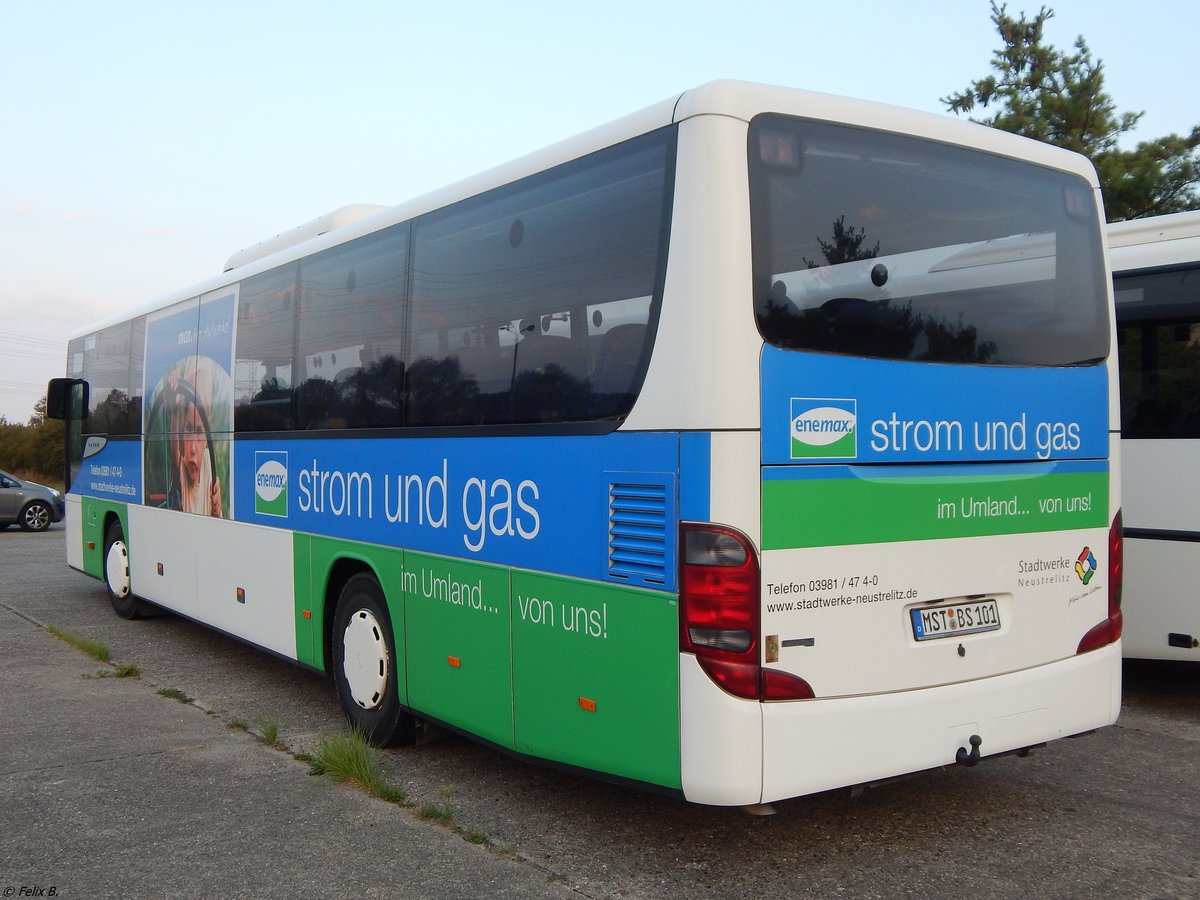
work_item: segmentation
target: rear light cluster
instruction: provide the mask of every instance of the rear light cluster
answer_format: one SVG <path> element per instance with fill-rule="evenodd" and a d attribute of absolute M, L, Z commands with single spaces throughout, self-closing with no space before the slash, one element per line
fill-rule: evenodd
<path fill-rule="evenodd" d="M 763 668 L 760 663 L 760 569 L 754 548 L 746 537 L 734 529 L 708 524 L 684 524 L 681 529 L 682 556 L 680 586 L 681 612 L 681 650 L 695 655 L 703 670 L 719 686 L 736 697 L 757 700 L 811 699 L 814 694 L 806 681 L 787 673 Z"/>
<path fill-rule="evenodd" d="M 1103 647 L 1113 643 L 1121 637 L 1123 625 L 1121 606 L 1123 582 L 1123 515 L 1118 511 L 1110 529 L 1108 547 L 1109 568 L 1108 613 L 1107 617 L 1087 632 L 1080 642 L 1076 653 L 1083 653 Z"/>

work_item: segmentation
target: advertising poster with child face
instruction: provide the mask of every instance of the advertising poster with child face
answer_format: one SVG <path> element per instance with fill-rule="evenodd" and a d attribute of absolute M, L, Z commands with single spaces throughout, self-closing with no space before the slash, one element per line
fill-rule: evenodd
<path fill-rule="evenodd" d="M 232 374 L 233 335 L 237 296 L 236 289 L 227 289 L 174 306 L 147 320 L 144 440 L 144 504 L 216 517 L 231 518 Z"/>

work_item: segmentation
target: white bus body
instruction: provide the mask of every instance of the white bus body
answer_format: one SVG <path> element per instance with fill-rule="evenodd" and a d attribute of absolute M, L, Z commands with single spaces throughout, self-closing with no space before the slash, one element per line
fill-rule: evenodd
<path fill-rule="evenodd" d="M 209 282 L 79 332 L 69 347 L 68 376 L 91 385 L 91 415 L 71 445 L 69 564 L 105 581 L 118 613 L 136 617 L 143 601 L 165 607 L 332 676 L 349 717 L 383 743 L 412 739 L 414 720 L 433 720 L 514 754 L 723 806 L 762 803 L 1020 750 L 1115 722 L 1120 698 L 1119 493 L 1113 317 L 1095 172 L 1081 156 L 945 117 L 783 88 L 718 81 L 470 180 L 291 245 L 286 235 Z"/>
<path fill-rule="evenodd" d="M 1200 595 L 1189 577 L 1190 567 L 1200 556 L 1200 481 L 1195 476 L 1200 457 L 1200 212 L 1189 212 L 1111 224 L 1107 229 L 1120 337 L 1126 557 L 1124 654 L 1129 658 L 1200 661 Z"/>

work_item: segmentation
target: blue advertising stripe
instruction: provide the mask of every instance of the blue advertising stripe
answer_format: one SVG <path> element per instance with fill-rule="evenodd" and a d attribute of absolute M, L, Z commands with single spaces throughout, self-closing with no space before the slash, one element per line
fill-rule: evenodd
<path fill-rule="evenodd" d="M 711 434 L 707 432 L 688 432 L 680 435 L 680 518 L 689 521 L 706 521 L 710 520 L 711 492 Z"/>
<path fill-rule="evenodd" d="M 768 345 L 762 353 L 762 462 L 767 465 L 822 462 L 871 463 L 952 462 L 1105 458 L 1108 453 L 1107 368 L 1103 365 L 1055 368 L 1026 368 L 974 365 L 944 365 L 916 362 L 857 358 L 783 350 Z"/>
<path fill-rule="evenodd" d="M 70 488 L 71 493 L 127 503 L 140 504 L 142 500 L 142 443 L 136 439 L 123 440 L 90 437 L 85 452 L 89 453 L 82 461 L 79 471 Z"/>
<path fill-rule="evenodd" d="M 612 473 L 619 473 L 623 486 L 643 484 L 673 493 L 681 458 L 679 435 L 666 433 L 615 434 L 594 436 L 466 438 L 439 440 L 415 438 L 275 439 L 239 438 L 234 449 L 234 513 L 237 520 L 256 524 L 591 579 L 611 580 L 609 537 Z M 674 591 L 673 544 L 679 520 L 674 496 L 665 499 L 667 543 L 663 581 L 653 585 L 658 590 Z M 697 464 L 699 447 L 693 447 L 689 464 Z"/>

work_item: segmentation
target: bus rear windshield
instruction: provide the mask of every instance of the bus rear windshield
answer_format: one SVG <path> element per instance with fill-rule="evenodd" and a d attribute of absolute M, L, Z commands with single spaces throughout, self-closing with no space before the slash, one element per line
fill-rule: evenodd
<path fill-rule="evenodd" d="M 882 358 L 949 363 L 1042 366 L 1089 364 L 1108 354 L 1109 332 L 1099 223 L 1090 186 L 1078 176 L 970 149 L 859 128 L 769 115 L 756 118 L 749 133 L 756 314 L 760 331 L 769 343 L 784 348 Z"/>

